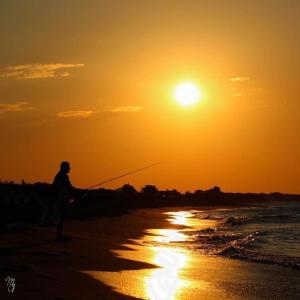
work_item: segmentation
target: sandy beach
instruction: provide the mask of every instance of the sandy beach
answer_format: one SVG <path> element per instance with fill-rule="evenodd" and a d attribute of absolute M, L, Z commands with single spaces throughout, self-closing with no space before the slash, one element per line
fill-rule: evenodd
<path fill-rule="evenodd" d="M 188 226 L 200 228 L 209 225 L 203 221 L 197 223 L 193 220 L 188 222 L 180 211 L 189 209 L 164 208 L 158 209 L 137 210 L 115 218 L 96 218 L 78 221 L 67 221 L 66 226 L 66 233 L 72 237 L 72 241 L 65 243 L 54 243 L 54 228 L 33 228 L 25 232 L 3 235 L 1 243 L 1 299 L 159 299 L 297 299 L 300 294 L 300 272 L 277 266 L 253 263 L 213 256 L 202 255 L 193 249 L 184 249 L 167 245 L 170 240 L 184 240 L 184 231 Z M 14 277 L 16 286 L 14 292 L 9 294 L 4 280 L 6 276 Z M 165 212 L 176 212 L 170 214 Z"/>

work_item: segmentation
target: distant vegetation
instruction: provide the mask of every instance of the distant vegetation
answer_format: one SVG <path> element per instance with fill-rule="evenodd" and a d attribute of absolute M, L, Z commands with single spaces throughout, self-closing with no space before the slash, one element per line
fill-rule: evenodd
<path fill-rule="evenodd" d="M 251 193 L 223 193 L 220 188 L 216 186 L 208 190 L 197 190 L 194 192 L 181 193 L 176 190 L 168 190 L 160 191 L 153 185 L 146 185 L 139 191 L 129 184 L 125 184 L 122 188 L 115 190 L 101 188 L 96 190 L 89 190 L 77 189 L 75 200 L 69 207 L 68 218 L 84 218 L 94 216 L 115 216 L 123 213 L 131 209 L 185 206 L 231 206 L 250 203 L 262 202 L 280 200 L 284 201 L 295 200 L 300 200 L 300 196 L 296 195 L 276 193 L 267 194 L 263 193 L 259 194 Z M 55 217 L 55 198 L 52 191 L 52 185 L 45 183 L 26 184 L 28 183 L 17 184 L 12 182 L 0 182 L 0 230 L 4 230 L 13 224 L 26 224 L 39 223 L 42 214 L 46 211 L 48 215 Z"/>

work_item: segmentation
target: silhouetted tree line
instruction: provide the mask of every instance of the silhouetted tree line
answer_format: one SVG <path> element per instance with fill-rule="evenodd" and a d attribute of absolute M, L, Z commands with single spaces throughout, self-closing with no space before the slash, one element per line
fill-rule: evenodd
<path fill-rule="evenodd" d="M 95 216 L 115 216 L 126 212 L 131 209 L 185 206 L 195 207 L 200 206 L 231 206 L 252 203 L 271 201 L 279 201 L 300 200 L 300 195 L 273 193 L 269 194 L 261 193 L 223 193 L 220 188 L 216 186 L 208 190 L 197 190 L 194 192 L 179 193 L 176 189 L 160 191 L 153 185 L 146 185 L 138 192 L 132 185 L 126 184 L 121 188 L 114 190 L 101 188 L 94 190 L 77 189 L 75 200 L 69 207 L 68 218 L 83 218 Z M 54 210 L 56 200 L 51 185 L 47 183 L 42 183 L 28 184 L 24 182 L 17 184 L 13 182 L 0 182 L 0 229 L 8 228 L 8 224 L 27 224 L 38 223 L 45 208 L 49 208 Z"/>

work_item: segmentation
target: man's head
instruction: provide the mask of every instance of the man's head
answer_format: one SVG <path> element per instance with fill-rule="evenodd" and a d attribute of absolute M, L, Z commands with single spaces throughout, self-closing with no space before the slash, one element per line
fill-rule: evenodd
<path fill-rule="evenodd" d="M 70 169 L 70 163 L 67 161 L 63 161 L 62 163 L 61 161 L 60 170 L 66 174 L 69 173 Z"/>

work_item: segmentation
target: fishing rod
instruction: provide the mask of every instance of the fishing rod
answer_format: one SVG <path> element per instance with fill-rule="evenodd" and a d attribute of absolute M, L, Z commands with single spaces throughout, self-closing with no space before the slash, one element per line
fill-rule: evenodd
<path fill-rule="evenodd" d="M 89 190 L 96 187 L 100 186 L 104 184 L 115 180 L 129 175 L 152 167 L 158 165 L 162 163 L 163 162 L 159 162 L 152 164 L 126 173 L 109 179 L 101 182 L 99 183 L 86 188 L 85 190 Z M 83 198 L 87 197 L 88 193 L 86 191 L 83 196 Z M 69 202 L 69 204 L 72 204 L 74 201 L 73 197 Z"/>
<path fill-rule="evenodd" d="M 135 173 L 139 172 L 146 169 L 150 168 L 157 165 L 161 164 L 163 162 L 159 162 L 152 164 L 135 170 L 133 171 L 128 172 L 124 174 L 117 176 L 101 182 L 97 184 L 91 186 L 85 189 L 88 190 L 89 190 L 96 187 L 100 186 L 104 184 L 118 179 L 129 175 Z"/>

